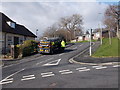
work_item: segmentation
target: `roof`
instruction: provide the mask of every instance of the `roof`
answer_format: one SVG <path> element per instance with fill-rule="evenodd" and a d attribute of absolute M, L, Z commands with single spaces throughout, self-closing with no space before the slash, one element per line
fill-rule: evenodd
<path fill-rule="evenodd" d="M 15 28 L 11 28 L 7 23 L 7 21 L 13 22 L 16 23 L 13 21 L 4 14 L 0 12 L 0 31 L 9 33 L 21 35 L 33 37 L 38 37 L 30 31 L 24 26 L 23 25 L 15 24 Z M 1 29 L 2 29 L 2 30 L 1 31 Z"/>

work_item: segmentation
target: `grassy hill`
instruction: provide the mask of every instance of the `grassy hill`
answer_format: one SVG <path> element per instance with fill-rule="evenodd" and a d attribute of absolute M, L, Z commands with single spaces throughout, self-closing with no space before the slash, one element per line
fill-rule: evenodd
<path fill-rule="evenodd" d="M 116 57 L 120 56 L 120 45 L 119 47 L 120 43 L 120 40 L 117 38 L 112 38 L 112 43 L 110 46 L 109 42 L 109 38 L 104 38 L 103 41 L 103 45 L 100 46 L 97 50 L 92 56 L 95 57 Z"/>

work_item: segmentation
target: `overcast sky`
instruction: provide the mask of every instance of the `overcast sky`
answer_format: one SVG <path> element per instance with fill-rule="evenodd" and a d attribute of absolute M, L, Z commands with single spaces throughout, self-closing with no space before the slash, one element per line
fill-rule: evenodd
<path fill-rule="evenodd" d="M 43 35 L 42 34 L 48 26 L 50 26 L 56 22 L 59 21 L 60 18 L 65 16 L 69 16 L 73 14 L 79 14 L 83 16 L 84 20 L 84 25 L 83 25 L 85 30 L 87 29 L 96 28 L 98 27 L 98 23 L 102 21 L 103 15 L 105 10 L 108 6 L 108 4 L 106 3 L 99 3 L 95 1 L 97 0 L 92 0 L 95 2 L 2 2 L 2 9 L 0 9 L 3 13 L 16 22 L 16 23 L 21 24 L 25 26 L 31 31 L 35 34 L 37 28 L 39 31 L 39 35 Z M 99 14 L 100 13 L 102 14 Z"/>

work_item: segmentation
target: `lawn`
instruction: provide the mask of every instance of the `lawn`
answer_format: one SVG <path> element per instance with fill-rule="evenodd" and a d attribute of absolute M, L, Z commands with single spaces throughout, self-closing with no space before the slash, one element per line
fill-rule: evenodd
<path fill-rule="evenodd" d="M 95 57 L 116 57 L 120 56 L 120 52 L 117 51 L 120 51 L 120 46 L 117 45 L 120 45 L 120 40 L 117 38 L 112 38 L 112 42 L 111 46 L 109 43 L 109 39 L 108 38 L 104 38 L 103 41 L 103 43 L 92 56 Z"/>

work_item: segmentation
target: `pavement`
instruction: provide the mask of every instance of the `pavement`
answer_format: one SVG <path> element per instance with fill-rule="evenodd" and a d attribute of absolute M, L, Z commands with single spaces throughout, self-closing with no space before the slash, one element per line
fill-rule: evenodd
<path fill-rule="evenodd" d="M 88 48 L 81 53 L 77 55 L 72 58 L 71 57 L 71 61 L 75 62 L 74 63 L 84 64 L 88 64 L 91 65 L 89 64 L 93 65 L 97 64 L 95 65 L 100 64 L 104 64 L 102 65 L 106 64 L 110 64 L 111 62 L 111 64 L 115 63 L 119 63 L 120 62 L 119 59 L 120 57 L 107 57 L 101 58 L 93 57 L 89 56 L 89 48 Z M 92 49 L 92 53 L 94 53 L 100 45 L 100 42 L 96 42 L 96 44 L 93 44 Z"/>

